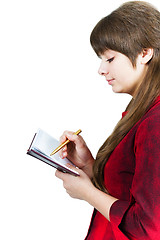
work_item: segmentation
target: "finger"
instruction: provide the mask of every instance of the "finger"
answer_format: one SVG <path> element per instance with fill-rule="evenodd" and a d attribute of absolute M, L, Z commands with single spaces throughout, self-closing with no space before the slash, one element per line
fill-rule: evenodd
<path fill-rule="evenodd" d="M 67 140 L 71 140 L 69 141 L 76 143 L 74 144 L 82 145 L 86 145 L 84 139 L 83 140 L 82 136 L 78 135 L 75 134 L 75 132 L 69 131 L 64 131 L 63 135 L 60 137 L 60 142 L 61 144 L 65 142 Z"/>
<path fill-rule="evenodd" d="M 62 158 L 66 158 L 68 155 L 67 151 L 64 152 L 63 150 L 62 154 Z"/>
<path fill-rule="evenodd" d="M 74 141 L 76 138 L 77 137 L 79 136 L 74 133 L 76 132 L 70 131 L 66 131 L 68 130 L 64 131 L 63 135 L 60 137 L 60 142 L 62 143 L 66 141 L 68 138 L 70 141 Z"/>
<path fill-rule="evenodd" d="M 60 138 L 60 143 L 62 143 L 66 141 L 67 139 L 65 132 L 67 132 L 66 130 Z"/>
<path fill-rule="evenodd" d="M 60 137 L 60 144 L 63 144 L 66 140 L 70 140 L 70 142 L 74 142 L 75 141 L 74 136 L 75 136 L 74 132 L 70 131 L 64 131 L 63 135 Z M 60 157 L 63 158 L 67 157 L 68 153 L 67 149 L 68 151 L 67 143 L 59 152 Z"/>
<path fill-rule="evenodd" d="M 74 133 L 70 131 L 65 130 L 67 131 L 64 131 L 63 135 L 61 136 L 59 140 L 60 144 L 62 144 L 67 140 L 69 139 L 70 140 L 67 136 L 68 136 L 69 133 L 69 135 Z M 63 148 L 59 150 L 59 154 L 61 158 L 67 157 L 67 143 Z"/>
<path fill-rule="evenodd" d="M 66 166 L 75 171 L 79 173 L 80 176 L 80 172 L 82 172 L 79 168 L 74 166 L 69 163 L 67 163 Z"/>
<path fill-rule="evenodd" d="M 60 142 L 62 143 L 66 141 L 67 139 L 71 140 L 67 137 L 70 136 L 74 135 L 74 133 L 75 132 L 71 131 L 66 130 L 66 132 L 65 130 L 60 138 Z"/>
<path fill-rule="evenodd" d="M 60 171 L 57 169 L 55 173 L 55 176 L 63 181 L 63 182 L 66 181 L 70 178 L 74 177 L 75 176 L 69 173 L 66 173 L 65 171 L 65 173 L 61 171 Z M 77 170 L 76 169 L 76 171 L 77 171 Z"/>
<path fill-rule="evenodd" d="M 70 140 L 72 142 L 79 147 L 83 147 L 85 144 L 85 142 L 82 137 L 83 136 L 77 135 L 73 132 L 71 132 L 67 131 L 65 134 L 66 138 Z"/>
<path fill-rule="evenodd" d="M 66 145 L 61 149 L 59 150 L 59 154 L 61 158 L 67 157 L 67 146 Z"/>
<path fill-rule="evenodd" d="M 67 174 L 60 171 L 57 169 L 55 173 L 55 176 L 60 179 L 63 180 L 64 180 L 65 174 Z"/>

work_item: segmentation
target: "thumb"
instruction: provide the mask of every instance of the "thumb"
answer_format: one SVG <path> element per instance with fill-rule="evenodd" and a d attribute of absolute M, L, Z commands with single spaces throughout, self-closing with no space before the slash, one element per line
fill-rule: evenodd
<path fill-rule="evenodd" d="M 79 168 L 74 166 L 69 163 L 67 163 L 66 166 L 75 171 L 78 172 L 79 176 L 83 176 L 85 174 L 84 171 Z"/>
<path fill-rule="evenodd" d="M 80 173 L 80 169 L 77 167 L 69 163 L 65 164 L 65 166 L 79 173 Z"/>

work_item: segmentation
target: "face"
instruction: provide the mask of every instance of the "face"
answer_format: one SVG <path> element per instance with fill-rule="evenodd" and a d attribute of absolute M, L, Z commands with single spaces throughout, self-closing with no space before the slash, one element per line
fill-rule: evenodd
<path fill-rule="evenodd" d="M 146 72 L 147 66 L 146 64 L 142 63 L 142 54 L 138 55 L 136 63 L 136 67 L 133 67 L 132 63 L 128 57 L 118 52 L 111 50 L 106 50 L 103 55 L 100 56 L 101 60 L 99 71 L 98 71 L 100 75 L 104 76 L 109 85 L 113 86 L 112 87 L 113 92 L 120 93 L 127 93 L 133 96 L 134 96 L 136 90 L 140 84 Z"/>

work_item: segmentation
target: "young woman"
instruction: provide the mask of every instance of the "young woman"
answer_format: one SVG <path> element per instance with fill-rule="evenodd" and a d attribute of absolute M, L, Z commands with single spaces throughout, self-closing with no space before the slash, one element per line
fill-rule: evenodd
<path fill-rule="evenodd" d="M 56 171 L 56 176 L 63 180 L 64 186 L 67 192 L 71 197 L 85 200 L 94 207 L 94 210 L 89 230 L 86 239 L 91 240 L 131 239 L 146 240 L 152 239 L 156 240 L 160 240 L 160 12 L 149 4 L 141 1 L 132 1 L 124 4 L 103 19 L 96 25 L 91 34 L 91 44 L 96 53 L 101 59 L 99 74 L 105 77 L 114 92 L 119 93 L 128 93 L 133 97 L 111 135 L 107 139 L 99 150 L 95 160 L 94 160 L 90 151 L 81 136 L 74 135 L 73 132 L 65 131 L 61 138 L 61 143 L 68 139 L 72 142 L 60 152 L 62 157 L 67 157 L 78 166 L 79 177 L 75 177 L 71 175 Z"/>

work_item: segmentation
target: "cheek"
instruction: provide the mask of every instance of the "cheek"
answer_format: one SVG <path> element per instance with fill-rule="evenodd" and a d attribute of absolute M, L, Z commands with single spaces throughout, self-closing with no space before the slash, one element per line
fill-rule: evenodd
<path fill-rule="evenodd" d="M 122 65 L 120 69 L 119 67 L 119 72 L 117 72 L 117 77 L 122 81 L 126 83 L 130 83 L 133 82 L 134 76 L 135 75 L 133 70 L 129 68 L 125 67 L 125 65 Z"/>
<path fill-rule="evenodd" d="M 123 67 L 125 66 L 121 67 L 122 68 L 118 67 L 115 71 L 115 74 L 114 75 L 117 81 L 120 82 L 126 82 L 128 80 L 129 72 L 127 71 L 128 70 Z"/>

